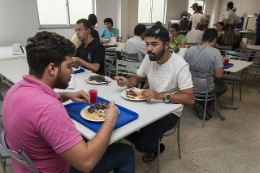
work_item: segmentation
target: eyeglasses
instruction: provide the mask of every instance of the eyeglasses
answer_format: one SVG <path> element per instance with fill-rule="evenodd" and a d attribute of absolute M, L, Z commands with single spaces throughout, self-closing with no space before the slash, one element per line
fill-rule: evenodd
<path fill-rule="evenodd" d="M 80 33 L 85 30 L 87 29 L 77 28 L 79 29 L 75 29 L 74 32 L 79 33 Z"/>
<path fill-rule="evenodd" d="M 176 32 L 173 30 L 169 30 L 169 32 Z"/>

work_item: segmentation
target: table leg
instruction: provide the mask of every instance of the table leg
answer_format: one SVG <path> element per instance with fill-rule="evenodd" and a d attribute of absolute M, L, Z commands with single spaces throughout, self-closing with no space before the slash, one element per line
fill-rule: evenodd
<path fill-rule="evenodd" d="M 220 101 L 218 97 L 217 99 L 218 103 L 223 107 L 229 109 L 234 109 L 234 110 L 239 108 L 239 106 L 229 106 L 225 105 L 221 102 Z"/>

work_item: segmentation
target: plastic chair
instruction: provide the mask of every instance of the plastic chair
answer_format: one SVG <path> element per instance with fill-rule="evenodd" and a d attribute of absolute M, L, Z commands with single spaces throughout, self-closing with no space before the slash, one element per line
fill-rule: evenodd
<path fill-rule="evenodd" d="M 141 62 L 130 62 L 121 60 L 117 60 L 116 67 L 116 73 L 117 77 L 119 73 L 122 74 L 127 75 L 131 75 L 131 76 L 135 75 L 137 70 L 141 64 Z"/>
<path fill-rule="evenodd" d="M 6 173 L 6 168 L 5 170 L 6 164 L 6 159 L 10 158 L 10 154 L 5 151 L 4 148 L 0 147 L 0 166 L 2 170 L 3 173 Z M 2 117 L 2 103 L 0 106 L 1 111 L 0 109 L 0 117 Z M 2 131 L 0 135 L 1 139 L 4 134 Z"/>
<path fill-rule="evenodd" d="M 114 48 L 105 48 L 105 55 L 107 55 L 108 56 L 116 59 L 117 58 L 116 53 L 116 49 Z"/>
<path fill-rule="evenodd" d="M 17 162 L 29 168 L 27 169 L 35 173 L 39 173 L 38 169 L 37 169 L 33 163 L 29 158 L 22 150 L 18 150 L 18 152 L 13 151 L 7 148 L 7 145 L 5 141 L 5 134 L 4 127 L 2 119 L 1 118 L 0 123 L 1 131 L 3 131 L 3 135 L 1 135 L 0 144 L 0 148 L 4 149 L 7 153 L 11 155 Z"/>
<path fill-rule="evenodd" d="M 241 76 L 242 77 L 230 74 L 223 74 L 222 78 L 220 79 L 223 80 L 228 81 L 232 83 L 233 85 L 232 92 L 231 105 L 233 106 L 234 87 L 236 83 L 237 84 L 238 84 L 240 88 L 240 101 L 242 100 L 241 95 L 241 87 L 243 72 L 244 71 L 243 69 Z M 250 56 L 250 52 L 238 52 L 226 50 L 225 53 L 225 57 L 227 57 L 231 59 L 242 60 L 248 61 L 248 59 Z"/>
<path fill-rule="evenodd" d="M 170 133 L 162 135 L 164 136 L 162 137 L 165 137 L 173 135 L 176 131 L 177 129 L 177 137 L 178 147 L 179 155 L 179 159 L 181 159 L 181 155 L 180 142 L 180 119 L 181 119 L 180 117 L 174 128 L 174 131 Z M 160 144 L 161 140 L 159 138 L 158 143 L 158 149 L 157 154 L 158 152 L 157 161 L 157 173 L 161 172 L 160 171 Z"/>
<path fill-rule="evenodd" d="M 135 62 L 139 62 L 138 53 L 131 54 L 124 52 L 121 48 L 121 51 L 123 55 L 124 60 L 126 61 Z"/>
<path fill-rule="evenodd" d="M 110 77 L 110 73 L 111 73 L 113 69 L 112 70 L 114 62 L 115 59 L 106 55 L 105 56 L 105 64 L 104 62 L 105 66 L 104 64 L 105 70 L 105 74 L 107 77 L 107 72 L 109 77 Z M 115 68 L 114 69 L 115 71 Z"/>
<path fill-rule="evenodd" d="M 253 65 L 251 65 L 243 70 L 242 74 L 244 74 L 245 71 L 245 74 L 244 79 L 242 83 L 244 83 L 247 73 L 251 73 L 256 75 L 254 76 L 255 78 L 257 74 L 260 74 L 260 50 L 248 49 L 246 50 L 250 52 L 251 52 L 250 57 L 258 58 L 259 60 L 259 62 L 257 63 L 253 63 Z M 243 78 L 242 75 L 241 78 Z"/>
<path fill-rule="evenodd" d="M 118 38 L 118 42 L 120 42 L 121 43 L 123 36 L 122 36 Z"/>
<path fill-rule="evenodd" d="M 209 83 L 211 75 L 211 69 L 209 68 L 202 68 L 194 67 L 190 66 L 190 70 L 192 77 L 194 90 L 195 98 L 196 101 L 203 101 L 205 102 L 204 107 L 204 112 L 203 119 L 202 128 L 204 128 L 205 120 L 206 115 L 207 101 L 214 100 L 215 100 L 215 118 L 217 118 L 217 109 L 218 111 L 217 102 L 217 98 L 215 93 L 209 93 L 209 87 L 210 87 Z M 206 85 L 202 85 L 202 83 L 206 83 Z M 200 88 L 203 86 L 204 86 L 204 88 Z"/>
<path fill-rule="evenodd" d="M 228 46 L 216 45 L 215 47 L 220 51 L 221 55 L 225 55 L 225 51 L 228 50 L 230 50 L 231 52 L 232 46 Z"/>
<path fill-rule="evenodd" d="M 199 44 L 197 43 L 190 43 L 186 42 L 185 45 L 186 48 L 190 48 L 192 46 L 197 46 Z"/>

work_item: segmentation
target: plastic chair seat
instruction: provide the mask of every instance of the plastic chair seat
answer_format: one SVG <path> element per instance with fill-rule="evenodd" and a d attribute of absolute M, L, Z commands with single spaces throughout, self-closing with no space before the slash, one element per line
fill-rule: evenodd
<path fill-rule="evenodd" d="M 245 68 L 246 70 L 255 71 L 260 71 L 260 66 L 250 65 L 249 67 Z"/>
<path fill-rule="evenodd" d="M 223 74 L 222 79 L 226 80 L 235 81 L 239 81 L 240 82 L 242 80 L 241 77 L 235 75 L 227 74 Z"/>

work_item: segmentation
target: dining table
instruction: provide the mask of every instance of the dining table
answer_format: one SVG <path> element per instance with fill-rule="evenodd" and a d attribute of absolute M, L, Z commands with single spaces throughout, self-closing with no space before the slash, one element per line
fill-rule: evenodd
<path fill-rule="evenodd" d="M 129 89 L 126 87 L 118 87 L 116 80 L 111 79 L 109 83 L 103 84 L 91 84 L 85 81 L 92 75 L 96 75 L 96 74 L 86 69 L 85 71 L 80 73 L 74 74 L 74 80 L 75 84 L 73 88 L 61 89 L 53 89 L 57 92 L 73 92 L 81 90 L 84 90 L 88 92 L 88 90 L 94 87 L 98 90 L 98 96 L 110 101 L 114 100 L 116 104 L 117 104 L 138 114 L 138 118 L 114 130 L 110 139 L 110 144 L 115 142 L 155 121 L 173 112 L 176 114 L 181 114 L 183 108 L 183 104 L 173 104 L 171 103 L 167 104 L 162 101 L 156 100 L 151 100 L 133 101 L 122 97 L 121 94 L 124 90 Z M 0 51 L 0 74 L 13 84 L 17 83 L 21 80 L 23 75 L 28 75 L 29 69 L 27 62 L 26 55 L 17 56 L 10 53 L 11 47 L 0 47 L 6 51 Z M 71 118 L 77 129 L 85 138 L 89 140 L 93 138 L 97 133 L 76 120 Z M 66 105 L 72 103 L 70 99 L 69 101 L 63 103 Z"/>

